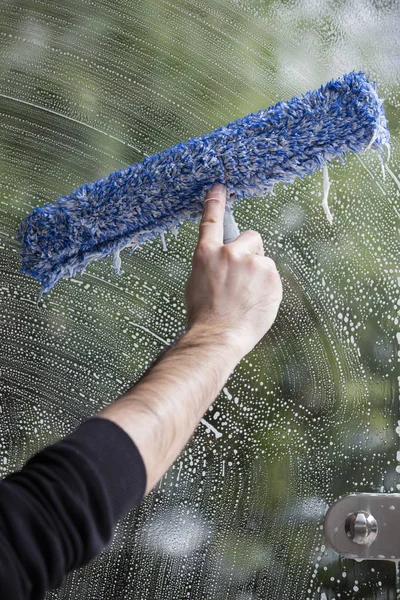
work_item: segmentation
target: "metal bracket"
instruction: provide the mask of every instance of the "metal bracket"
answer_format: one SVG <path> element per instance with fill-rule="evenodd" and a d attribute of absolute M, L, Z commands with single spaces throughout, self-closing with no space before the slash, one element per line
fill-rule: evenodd
<path fill-rule="evenodd" d="M 324 531 L 327 542 L 337 553 L 345 557 L 359 560 L 374 559 L 400 560 L 400 494 L 383 494 L 355 493 L 342 497 L 331 506 L 326 514 L 324 524 Z"/>

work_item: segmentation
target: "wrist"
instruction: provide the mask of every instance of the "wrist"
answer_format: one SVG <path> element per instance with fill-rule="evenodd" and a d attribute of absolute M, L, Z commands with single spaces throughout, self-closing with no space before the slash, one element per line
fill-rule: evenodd
<path fill-rule="evenodd" d="M 182 338 L 184 344 L 186 340 L 208 348 L 211 352 L 215 350 L 227 360 L 233 368 L 243 359 L 243 352 L 240 344 L 238 340 L 238 336 L 232 331 L 212 323 L 195 323 L 186 330 Z"/>

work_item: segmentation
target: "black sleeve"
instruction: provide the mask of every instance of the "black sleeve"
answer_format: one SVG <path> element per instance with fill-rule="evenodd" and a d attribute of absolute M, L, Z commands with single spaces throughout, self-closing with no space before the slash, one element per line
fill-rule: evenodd
<path fill-rule="evenodd" d="M 146 486 L 146 474 L 142 457 L 130 437 L 117 425 L 106 419 L 96 417 L 86 421 L 67 437 L 34 455 L 21 470 L 10 475 L 0 482 L 0 599 L 15 600 L 41 600 L 47 590 L 58 586 L 67 572 L 83 565 L 103 550 L 112 537 L 117 521 L 142 501 Z"/>

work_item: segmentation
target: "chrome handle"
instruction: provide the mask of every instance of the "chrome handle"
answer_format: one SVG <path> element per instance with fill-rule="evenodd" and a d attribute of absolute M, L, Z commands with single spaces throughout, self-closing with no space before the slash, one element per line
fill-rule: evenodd
<path fill-rule="evenodd" d="M 354 493 L 343 497 L 334 503 L 326 513 L 324 524 L 324 531 L 327 542 L 337 553 L 345 557 L 362 560 L 367 559 L 377 559 L 400 560 L 400 494 L 382 494 Z"/>

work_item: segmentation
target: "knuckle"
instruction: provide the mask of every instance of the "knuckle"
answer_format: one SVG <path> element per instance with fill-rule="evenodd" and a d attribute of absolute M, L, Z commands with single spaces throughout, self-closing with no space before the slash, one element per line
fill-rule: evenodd
<path fill-rule="evenodd" d="M 221 199 L 219 198 L 212 197 L 210 198 L 206 198 L 204 204 L 207 208 L 207 205 L 211 204 L 212 205 L 222 205 Z"/>
<path fill-rule="evenodd" d="M 281 285 L 281 278 L 279 273 L 276 269 L 270 271 L 269 274 L 270 279 L 280 285 Z"/>
<path fill-rule="evenodd" d="M 202 227 L 206 226 L 211 223 L 211 224 L 215 224 L 219 222 L 216 216 L 211 214 L 208 214 L 204 216 L 200 224 L 200 227 Z"/>
<path fill-rule="evenodd" d="M 203 261 L 207 261 L 212 251 L 212 247 L 209 242 L 204 241 L 200 241 L 197 246 L 193 256 L 193 260 L 202 262 Z"/>
<path fill-rule="evenodd" d="M 246 262 L 246 266 L 249 268 L 253 268 L 258 266 L 258 261 L 257 263 L 256 255 L 252 253 L 246 253 L 244 259 Z"/>
<path fill-rule="evenodd" d="M 249 257 L 246 262 L 246 271 L 248 275 L 248 276 L 259 279 L 262 274 L 261 270 L 260 269 L 260 265 L 252 258 L 254 257 Z"/>
<path fill-rule="evenodd" d="M 235 264 L 237 264 L 242 258 L 240 254 L 235 247 L 231 244 L 225 244 L 227 245 L 223 245 L 220 249 L 221 254 L 224 258 L 226 260 Z"/>
<path fill-rule="evenodd" d="M 205 253 L 209 253 L 212 249 L 212 245 L 209 241 L 205 240 L 200 240 L 197 245 L 196 249 L 196 253 L 199 252 Z"/>
<path fill-rule="evenodd" d="M 270 271 L 268 274 L 268 280 L 270 284 L 271 285 L 272 285 L 274 290 L 279 292 L 279 294 L 282 294 L 282 281 L 280 275 L 278 271 L 274 270 L 275 271 Z"/>
<path fill-rule="evenodd" d="M 246 231 L 249 236 L 251 236 L 258 241 L 262 243 L 262 238 L 259 232 L 250 229 Z"/>
<path fill-rule="evenodd" d="M 265 263 L 269 271 L 278 273 L 277 272 L 277 270 L 275 261 L 271 258 L 269 257 L 265 257 Z"/>
<path fill-rule="evenodd" d="M 252 252 L 256 252 L 260 256 L 264 256 L 264 250 L 263 241 L 261 236 L 259 232 L 252 230 L 246 230 L 244 233 L 243 241 L 245 241 L 246 245 Z"/>
<path fill-rule="evenodd" d="M 249 229 L 244 232 L 245 234 L 245 240 L 246 238 L 248 244 L 250 244 L 253 248 L 257 247 L 258 248 L 262 248 L 263 250 L 263 241 L 261 236 L 260 233 L 254 230 Z"/>

